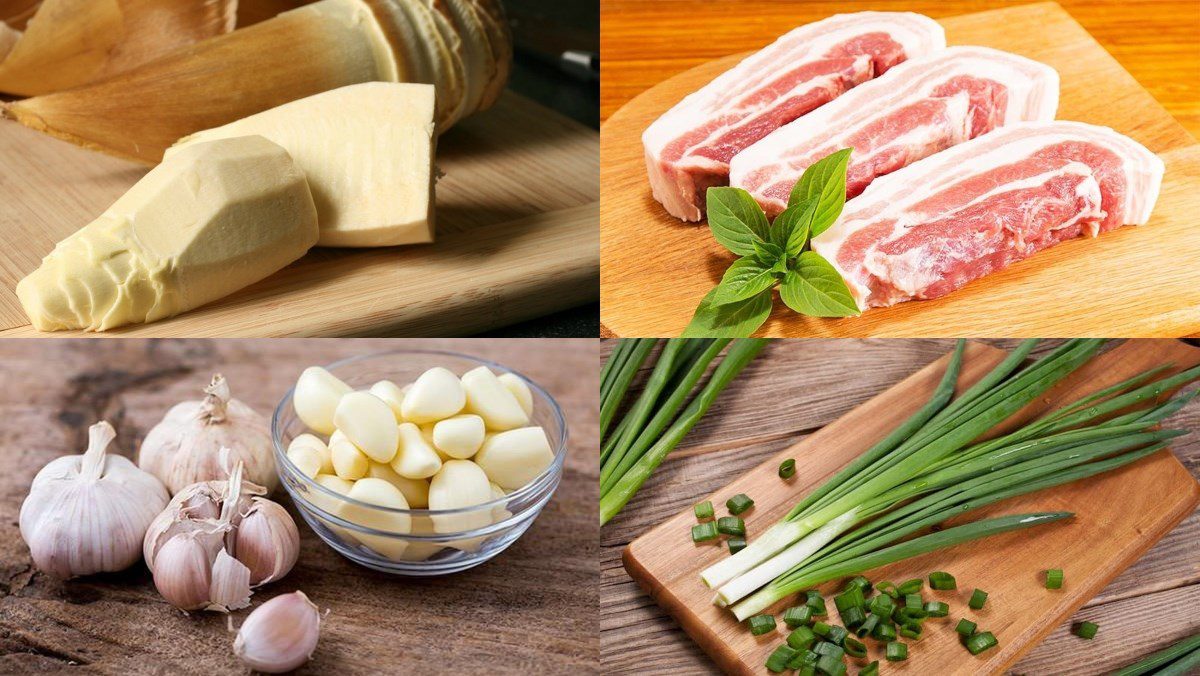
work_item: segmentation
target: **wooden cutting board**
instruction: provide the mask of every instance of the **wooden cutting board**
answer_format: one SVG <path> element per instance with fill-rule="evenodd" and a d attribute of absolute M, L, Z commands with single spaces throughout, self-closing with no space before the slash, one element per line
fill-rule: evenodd
<path fill-rule="evenodd" d="M 1135 336 L 1177 336 L 1200 332 L 1200 279 L 1189 262 L 1200 258 L 1200 231 L 1195 226 L 1195 214 L 1200 212 L 1200 145 L 1097 42 L 1056 3 L 1040 3 L 943 19 L 949 45 L 985 45 L 1014 52 L 1054 66 L 1062 77 L 1059 118 L 1109 126 L 1141 142 L 1163 158 L 1167 167 L 1163 189 L 1151 222 L 1141 228 L 1127 227 L 1099 238 L 1069 241 L 975 282 L 943 298 L 872 309 L 857 318 L 823 319 L 798 316 L 779 302 L 760 334 L 775 336 L 927 336 L 982 335 L 1000 337 L 1106 335 Z M 619 336 L 677 336 L 687 324 L 700 300 L 720 279 L 733 256 L 716 243 L 705 224 L 686 224 L 672 217 L 650 196 L 640 136 L 644 129 L 671 106 L 744 58 L 740 53 L 679 74 L 632 99 L 602 125 L 601 296 L 603 326 Z"/>
<path fill-rule="evenodd" d="M 440 138 L 436 162 L 443 175 L 437 183 L 437 240 L 435 244 L 375 249 L 314 249 L 300 261 L 256 284 L 219 301 L 168 320 L 107 332 L 100 335 L 225 336 L 467 335 L 595 300 L 599 265 L 598 208 L 598 135 L 592 130 L 517 95 L 508 92 L 494 108 L 464 121 Z M 5 120 L 0 123 L 0 230 L 6 246 L 0 248 L 0 336 L 66 335 L 70 333 L 39 334 L 30 327 L 14 292 L 16 282 L 35 268 L 56 242 L 90 222 L 145 173 L 145 167 L 75 147 Z"/>
<path fill-rule="evenodd" d="M 956 576 L 960 588 L 952 592 L 923 592 L 928 600 L 943 600 L 951 606 L 950 617 L 926 621 L 924 639 L 910 643 L 909 660 L 883 667 L 888 674 L 999 674 L 1040 641 L 1200 504 L 1200 486 L 1170 452 L 1160 452 L 1117 471 L 997 503 L 947 524 L 1006 514 L 1042 511 L 1071 511 L 1077 515 L 1071 520 L 1001 535 L 903 561 L 866 573 L 869 579 L 901 581 L 942 569 Z M 890 431 L 927 401 L 949 361 L 947 355 L 708 496 L 720 516 L 726 514 L 725 501 L 740 492 L 751 496 L 756 505 L 743 515 L 750 540 L 777 521 L 802 497 Z M 764 659 L 787 636 L 781 621 L 776 633 L 756 638 L 728 612 L 711 605 L 712 592 L 699 580 L 699 572 L 729 554 L 724 546 L 692 544 L 689 528 L 697 522 L 690 507 L 636 539 L 624 551 L 624 564 L 631 577 L 682 626 L 719 667 L 731 674 L 766 674 Z M 1172 362 L 1178 370 L 1200 363 L 1200 351 L 1175 341 L 1134 341 L 1096 357 L 1002 426 L 1003 430 L 1156 365 Z M 1002 350 L 975 343 L 968 346 L 958 385 L 960 390 L 977 381 L 1006 355 Z M 956 640 L 953 627 L 964 616 L 998 636 L 999 647 L 974 658 Z M 1044 590 L 1042 572 L 1051 567 L 1063 567 L 1066 582 L 1062 590 Z M 785 484 L 777 475 L 779 463 L 788 458 L 797 459 L 797 478 Z M 990 593 L 984 610 L 968 610 L 967 599 L 976 586 Z M 883 659 L 879 643 L 867 640 L 871 659 Z M 767 610 L 777 616 L 795 600 L 788 599 Z M 838 589 L 838 581 L 820 587 L 827 597 Z"/>

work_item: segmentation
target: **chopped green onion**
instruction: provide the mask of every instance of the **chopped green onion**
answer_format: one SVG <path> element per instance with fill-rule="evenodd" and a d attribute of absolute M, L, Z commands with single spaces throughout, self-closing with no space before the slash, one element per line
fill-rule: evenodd
<path fill-rule="evenodd" d="M 806 663 L 810 655 L 812 655 L 811 661 L 814 666 L 817 660 L 817 656 L 809 650 L 805 649 L 798 649 L 786 665 L 788 670 L 797 670 L 802 668 Z"/>
<path fill-rule="evenodd" d="M 869 607 L 872 614 L 885 618 L 890 617 L 895 608 L 895 604 L 892 598 L 885 594 L 880 594 L 872 598 Z"/>
<path fill-rule="evenodd" d="M 892 619 L 902 624 L 926 619 L 927 615 L 923 607 L 918 607 L 910 608 L 906 606 L 898 608 L 893 614 Z"/>
<path fill-rule="evenodd" d="M 744 537 L 732 537 L 727 540 L 727 544 L 730 552 L 730 554 L 735 554 L 743 549 L 748 545 Z"/>
<path fill-rule="evenodd" d="M 897 633 L 894 626 L 889 622 L 882 622 L 872 631 L 871 636 L 874 639 L 881 642 L 888 642 L 897 638 Z"/>
<path fill-rule="evenodd" d="M 854 629 L 862 625 L 867 620 L 867 615 L 862 606 L 854 606 L 840 612 L 841 617 L 845 626 L 850 629 Z"/>
<path fill-rule="evenodd" d="M 858 676 L 878 676 L 879 672 L 879 662 L 877 660 L 870 662 L 867 666 L 860 670 Z"/>
<path fill-rule="evenodd" d="M 857 607 L 862 608 L 865 604 L 865 599 L 861 588 L 855 586 L 851 586 L 841 593 L 834 597 L 835 605 L 839 611 L 843 611 L 853 607 Z"/>
<path fill-rule="evenodd" d="M 786 645 L 779 645 L 768 657 L 765 664 L 767 669 L 775 673 L 781 673 L 788 669 L 788 663 L 796 656 L 796 650 Z"/>
<path fill-rule="evenodd" d="M 1094 638 L 1098 630 L 1098 625 L 1091 622 L 1084 621 L 1076 625 L 1074 632 L 1079 637 L 1090 640 Z"/>
<path fill-rule="evenodd" d="M 819 657 L 817 665 L 817 670 L 828 676 L 840 676 L 845 673 L 846 669 L 845 665 L 842 661 L 841 655 L 836 657 L 830 654 L 826 654 Z"/>
<path fill-rule="evenodd" d="M 794 459 L 787 459 L 780 464 L 778 474 L 780 478 L 786 480 L 792 478 L 796 473 L 796 463 Z"/>
<path fill-rule="evenodd" d="M 923 607 L 923 599 L 918 593 L 910 593 L 905 595 L 904 599 L 905 603 L 904 607 L 909 610 L 920 609 Z"/>
<path fill-rule="evenodd" d="M 833 627 L 827 623 L 818 621 L 813 624 L 812 629 L 815 634 L 820 637 L 825 638 L 829 636 Z"/>
<path fill-rule="evenodd" d="M 816 590 L 809 590 L 807 593 L 806 605 L 813 609 L 814 616 L 823 616 L 827 615 L 826 605 L 823 597 Z"/>
<path fill-rule="evenodd" d="M 873 588 L 871 582 L 865 577 L 860 575 L 853 578 L 847 582 L 847 588 L 854 586 L 859 588 L 865 596 L 866 595 L 870 594 Z"/>
<path fill-rule="evenodd" d="M 863 643 L 853 638 L 847 637 L 845 640 L 844 646 L 845 654 L 855 658 L 861 658 L 867 656 L 867 648 Z"/>
<path fill-rule="evenodd" d="M 813 609 L 808 606 L 796 606 L 787 609 L 783 614 L 782 619 L 788 627 L 794 629 L 801 626 L 810 624 L 813 616 Z"/>
<path fill-rule="evenodd" d="M 968 605 L 971 609 L 978 610 L 983 608 L 987 600 L 988 596 L 987 592 L 979 589 L 975 589 L 970 598 Z"/>
<path fill-rule="evenodd" d="M 896 598 L 900 596 L 897 587 L 893 582 L 887 581 L 882 581 L 875 586 L 876 590 L 892 598 Z"/>
<path fill-rule="evenodd" d="M 947 603 L 936 601 L 935 601 L 925 603 L 924 609 L 929 617 L 946 617 L 949 613 L 949 607 Z"/>
<path fill-rule="evenodd" d="M 924 581 L 918 577 L 904 582 L 898 586 L 897 590 L 899 594 L 905 596 L 918 593 L 923 589 Z"/>
<path fill-rule="evenodd" d="M 915 622 L 911 622 L 901 626 L 899 630 L 899 635 L 915 640 L 919 640 L 922 636 L 922 624 Z"/>
<path fill-rule="evenodd" d="M 756 636 L 774 631 L 776 627 L 776 622 L 773 615 L 766 614 L 762 614 L 751 617 L 747 620 L 752 634 Z"/>
<path fill-rule="evenodd" d="M 956 580 L 953 575 L 945 572 L 937 571 L 930 573 L 929 578 L 930 588 L 934 590 L 952 590 L 956 589 Z"/>
<path fill-rule="evenodd" d="M 990 632 L 985 632 L 974 633 L 966 641 L 966 645 L 969 652 L 973 655 L 977 655 L 984 651 L 996 646 L 998 642 L 994 635 Z"/>
<path fill-rule="evenodd" d="M 969 637 L 975 633 L 977 626 L 975 622 L 962 618 L 956 626 L 956 632 L 962 636 Z"/>
<path fill-rule="evenodd" d="M 1062 569 L 1049 569 L 1046 573 L 1045 587 L 1048 589 L 1061 589 L 1064 579 L 1064 574 Z"/>
<path fill-rule="evenodd" d="M 849 636 L 849 632 L 846 628 L 836 625 L 832 625 L 828 634 L 827 640 L 839 646 L 843 645 L 845 640 Z"/>
<path fill-rule="evenodd" d="M 901 642 L 893 641 L 887 644 L 885 651 L 885 658 L 889 661 L 903 661 L 907 659 L 908 653 L 908 649 L 907 645 Z"/>
<path fill-rule="evenodd" d="M 744 494 L 737 494 L 728 500 L 726 504 L 728 511 L 733 515 L 738 515 L 749 509 L 754 505 L 754 501 Z"/>
<path fill-rule="evenodd" d="M 797 650 L 810 648 L 816 640 L 816 635 L 808 626 L 800 626 L 793 630 L 787 637 L 786 641 L 789 646 Z"/>
<path fill-rule="evenodd" d="M 713 540 L 719 537 L 718 528 L 716 522 L 707 522 L 691 527 L 691 534 L 692 540 L 696 543 Z"/>
<path fill-rule="evenodd" d="M 856 628 L 854 633 L 860 638 L 868 636 L 874 631 L 880 620 L 879 616 L 872 614 L 867 616 L 865 620 Z"/>
<path fill-rule="evenodd" d="M 729 517 L 722 517 L 717 520 L 717 529 L 720 533 L 733 536 L 744 536 L 746 531 L 744 522 L 740 517 L 731 516 Z"/>
<path fill-rule="evenodd" d="M 704 501 L 706 502 L 699 503 L 694 506 L 694 513 L 697 519 L 703 520 L 712 518 L 714 515 L 714 509 L 711 501 Z"/>
<path fill-rule="evenodd" d="M 842 646 L 826 641 L 817 644 L 813 650 L 820 655 L 832 655 L 838 659 L 842 658 L 844 654 L 844 650 Z"/>

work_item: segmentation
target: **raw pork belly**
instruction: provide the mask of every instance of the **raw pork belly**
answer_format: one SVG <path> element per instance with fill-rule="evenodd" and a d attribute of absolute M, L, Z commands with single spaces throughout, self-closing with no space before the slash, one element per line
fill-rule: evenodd
<path fill-rule="evenodd" d="M 730 158 L 779 127 L 840 96 L 847 89 L 878 76 L 902 61 L 945 47 L 944 30 L 930 18 L 913 13 L 863 12 L 839 15 L 795 29 L 682 100 L 647 128 L 642 137 L 653 196 L 674 216 L 691 222 L 702 219 L 707 187 L 727 185 Z"/>
<path fill-rule="evenodd" d="M 1075 122 L 1018 122 L 938 153 L 875 181 L 858 197 L 847 203 L 838 223 L 813 240 L 812 248 L 833 264 L 846 281 L 860 309 L 890 305 L 907 300 L 937 298 L 987 274 L 1063 241 L 1085 233 L 1094 236 L 1127 224 L 1145 224 L 1156 202 L 1163 173 L 1163 161 L 1138 143 L 1107 128 Z"/>
<path fill-rule="evenodd" d="M 1054 69 L 1023 57 L 984 47 L 952 47 L 925 56 L 911 59 L 795 121 L 785 125 L 735 156 L 730 163 L 730 184 L 748 190 L 772 218 L 786 208 L 791 189 L 808 165 L 842 148 L 853 148 L 847 175 L 847 198 L 858 196 L 875 178 L 895 171 L 918 160 L 1014 121 L 1052 121 L 1058 106 L 1058 75 Z"/>

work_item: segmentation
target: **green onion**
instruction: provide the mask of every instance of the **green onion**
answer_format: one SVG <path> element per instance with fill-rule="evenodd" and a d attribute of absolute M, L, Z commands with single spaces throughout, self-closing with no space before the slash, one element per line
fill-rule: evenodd
<path fill-rule="evenodd" d="M 863 643 L 853 638 L 847 637 L 845 640 L 844 646 L 845 654 L 855 658 L 861 658 L 867 656 L 867 648 Z"/>
<path fill-rule="evenodd" d="M 1048 589 L 1061 589 L 1064 579 L 1064 574 L 1062 569 L 1048 569 L 1046 573 L 1045 587 Z"/>
<path fill-rule="evenodd" d="M 845 665 L 842 661 L 841 656 L 835 656 L 828 654 L 824 654 L 819 657 L 817 664 L 817 670 L 823 674 L 830 676 L 839 676 L 845 673 L 846 669 Z"/>
<path fill-rule="evenodd" d="M 806 626 L 799 626 L 788 635 L 786 641 L 789 646 L 797 650 L 810 648 L 816 640 L 816 636 L 812 630 Z"/>
<path fill-rule="evenodd" d="M 893 583 L 889 581 L 883 581 L 876 585 L 876 590 L 892 598 L 898 598 L 900 595 L 897 586 Z"/>
<path fill-rule="evenodd" d="M 906 581 L 897 587 L 897 591 L 899 595 L 906 596 L 919 593 L 923 588 L 924 583 L 922 579 L 916 578 Z"/>
<path fill-rule="evenodd" d="M 748 510 L 754 505 L 754 501 L 745 494 L 737 494 L 728 500 L 726 504 L 728 511 L 733 515 L 738 515 Z"/>
<path fill-rule="evenodd" d="M 827 641 L 822 641 L 824 642 L 817 643 L 813 650 L 820 655 L 830 655 L 834 656 L 838 659 L 841 659 L 844 654 L 844 648 L 840 645 Z"/>
<path fill-rule="evenodd" d="M 934 590 L 952 590 L 956 589 L 956 580 L 953 575 L 945 572 L 937 571 L 930 573 L 929 578 L 930 588 Z"/>
<path fill-rule="evenodd" d="M 693 542 L 701 542 L 713 540 L 719 537 L 717 525 L 715 522 L 707 522 L 691 527 L 691 535 Z"/>
<path fill-rule="evenodd" d="M 609 427 L 629 386 L 646 358 L 652 350 L 656 342 L 654 339 L 634 339 L 630 340 L 620 340 L 601 374 L 601 426 L 600 433 L 602 442 Z M 619 357 L 618 350 L 622 350 Z M 607 381 L 608 387 L 604 388 Z"/>
<path fill-rule="evenodd" d="M 893 600 L 890 596 L 880 594 L 870 600 L 869 608 L 872 614 L 885 618 L 890 618 L 896 606 Z"/>
<path fill-rule="evenodd" d="M 975 633 L 977 626 L 975 622 L 962 618 L 957 625 L 955 631 L 962 636 L 969 637 Z"/>
<path fill-rule="evenodd" d="M 839 612 L 844 624 L 847 628 L 854 629 L 863 624 L 867 618 L 866 612 L 862 606 L 854 606 Z"/>
<path fill-rule="evenodd" d="M 907 593 L 904 598 L 904 607 L 909 610 L 920 609 L 923 607 L 923 599 L 919 594 L 913 593 Z"/>
<path fill-rule="evenodd" d="M 742 537 L 732 537 L 727 540 L 727 544 L 730 552 L 730 554 L 735 554 L 743 549 L 747 546 L 746 540 Z"/>
<path fill-rule="evenodd" d="M 904 624 L 900 627 L 899 632 L 900 635 L 914 640 L 919 640 L 922 636 L 922 626 L 921 624 L 914 622 Z"/>
<path fill-rule="evenodd" d="M 768 657 L 765 664 L 767 669 L 775 673 L 780 673 L 788 669 L 788 664 L 796 655 L 796 651 L 792 648 L 786 645 L 779 645 Z"/>
<path fill-rule="evenodd" d="M 1091 622 L 1084 621 L 1077 624 L 1074 629 L 1074 633 L 1078 636 L 1085 639 L 1093 639 L 1098 631 L 1098 625 Z"/>
<path fill-rule="evenodd" d="M 786 665 L 789 670 L 796 670 L 800 669 L 808 662 L 810 654 L 813 667 L 818 658 L 812 651 L 805 649 L 798 649 Z"/>
<path fill-rule="evenodd" d="M 943 602 L 933 601 L 925 603 L 924 609 L 928 617 L 945 617 L 949 615 L 949 605 Z"/>
<path fill-rule="evenodd" d="M 1142 676 L 1153 672 L 1160 675 L 1182 676 L 1191 668 L 1200 663 L 1200 634 L 1196 634 L 1150 655 L 1115 672 L 1112 676 Z"/>
<path fill-rule="evenodd" d="M 748 623 L 751 633 L 756 636 L 768 633 L 774 631 L 776 627 L 776 622 L 774 616 L 767 614 L 761 614 L 748 619 Z"/>
<path fill-rule="evenodd" d="M 813 614 L 813 609 L 806 605 L 788 608 L 783 614 L 782 618 L 787 626 L 794 629 L 803 625 L 807 625 L 812 622 Z"/>
<path fill-rule="evenodd" d="M 786 480 L 792 478 L 796 472 L 796 461 L 793 459 L 787 459 L 780 464 L 778 474 L 780 478 Z"/>
<path fill-rule="evenodd" d="M 969 608 L 976 610 L 982 609 L 987 601 L 988 596 L 987 592 L 979 589 L 975 589 L 972 594 L 968 603 Z"/>
<path fill-rule="evenodd" d="M 882 642 L 888 642 L 897 638 L 897 633 L 894 626 L 889 622 L 881 622 L 871 633 L 871 637 L 876 640 Z"/>
<path fill-rule="evenodd" d="M 717 531 L 723 534 L 735 536 L 744 536 L 746 531 L 744 521 L 738 517 L 733 516 L 729 517 L 722 517 L 717 520 Z"/>
<path fill-rule="evenodd" d="M 813 616 L 823 616 L 827 615 L 826 605 L 823 597 L 816 590 L 809 590 L 806 594 L 806 605 L 813 609 Z"/>
<path fill-rule="evenodd" d="M 813 624 L 812 629 L 815 634 L 820 637 L 825 638 L 829 636 L 833 627 L 827 623 L 818 621 Z"/>
<path fill-rule="evenodd" d="M 885 655 L 886 660 L 891 661 L 903 661 L 907 659 L 908 655 L 908 649 L 907 645 L 901 642 L 893 641 L 886 644 Z"/>
<path fill-rule="evenodd" d="M 861 607 L 865 605 L 865 599 L 861 588 L 857 586 L 851 585 L 846 590 L 834 597 L 835 605 L 840 612 L 853 607 Z"/>
<path fill-rule="evenodd" d="M 867 616 L 865 620 L 857 627 L 855 629 L 854 633 L 860 638 L 868 636 L 873 632 L 880 621 L 879 616 L 872 614 Z"/>
<path fill-rule="evenodd" d="M 827 640 L 839 646 L 843 645 L 845 640 L 849 636 L 849 632 L 846 628 L 836 625 L 831 626 L 827 636 Z"/>
<path fill-rule="evenodd" d="M 714 509 L 711 501 L 706 501 L 701 503 L 696 504 L 693 509 L 696 517 L 698 520 L 711 519 L 714 515 Z"/>
<path fill-rule="evenodd" d="M 878 676 L 879 672 L 879 663 L 877 660 L 870 662 L 867 666 L 860 670 L 858 676 Z"/>
<path fill-rule="evenodd" d="M 977 655 L 984 651 L 996 646 L 998 642 L 994 635 L 990 632 L 986 632 L 973 633 L 966 641 L 966 645 L 969 652 L 973 655 Z"/>
<path fill-rule="evenodd" d="M 847 582 L 847 588 L 852 587 L 858 587 L 864 595 L 870 594 L 873 588 L 871 582 L 865 577 L 860 575 L 854 577 Z"/>

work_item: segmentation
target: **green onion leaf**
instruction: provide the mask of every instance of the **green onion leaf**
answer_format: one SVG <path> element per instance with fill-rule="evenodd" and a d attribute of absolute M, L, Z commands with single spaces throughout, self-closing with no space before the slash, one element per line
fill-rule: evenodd
<path fill-rule="evenodd" d="M 719 537 L 717 525 L 715 522 L 707 522 L 691 527 L 691 533 L 692 541 L 698 543 L 713 540 Z"/>
<path fill-rule="evenodd" d="M 889 661 L 903 661 L 907 659 L 908 655 L 908 649 L 907 645 L 901 642 L 893 641 L 887 644 L 885 651 L 885 658 Z"/>
<path fill-rule="evenodd" d="M 796 473 L 796 461 L 793 459 L 787 459 L 780 464 L 778 474 L 780 478 L 786 480 L 792 478 Z"/>
<path fill-rule="evenodd" d="M 930 573 L 929 578 L 930 588 L 936 590 L 952 590 L 956 589 L 956 580 L 951 574 L 944 572 L 939 571 Z"/>
<path fill-rule="evenodd" d="M 870 662 L 867 666 L 860 670 L 858 676 L 878 676 L 879 672 L 879 662 L 877 660 Z"/>
<path fill-rule="evenodd" d="M 744 522 L 741 518 L 734 516 L 722 517 L 717 520 L 717 528 L 718 532 L 726 535 L 737 536 L 744 536 L 746 532 Z"/>
<path fill-rule="evenodd" d="M 977 626 L 975 622 L 962 618 L 957 625 L 955 631 L 962 636 L 969 637 L 975 633 Z"/>
<path fill-rule="evenodd" d="M 731 555 L 736 553 L 747 547 L 747 541 L 742 537 L 731 537 L 726 541 Z"/>
<path fill-rule="evenodd" d="M 949 613 L 949 607 L 947 603 L 936 601 L 935 601 L 925 603 L 924 609 L 929 617 L 946 617 Z"/>
<path fill-rule="evenodd" d="M 806 605 L 790 607 L 785 611 L 782 617 L 787 626 L 794 629 L 803 625 L 807 625 L 812 622 L 813 614 L 813 609 Z"/>
<path fill-rule="evenodd" d="M 923 588 L 924 581 L 918 577 L 904 582 L 898 586 L 897 591 L 900 595 L 905 596 L 919 593 Z"/>
<path fill-rule="evenodd" d="M 874 639 L 881 642 L 888 642 L 897 638 L 897 633 L 895 627 L 889 622 L 885 622 L 881 620 L 880 624 L 872 631 L 871 636 Z"/>
<path fill-rule="evenodd" d="M 701 520 L 713 518 L 714 514 L 714 509 L 711 501 L 704 501 L 706 502 L 699 503 L 694 506 L 694 513 L 697 519 Z"/>
<path fill-rule="evenodd" d="M 1098 625 L 1091 622 L 1084 621 L 1077 624 L 1074 629 L 1074 633 L 1078 636 L 1085 639 L 1093 639 L 1098 631 Z"/>
<path fill-rule="evenodd" d="M 1048 589 L 1061 589 L 1064 581 L 1064 574 L 1062 569 L 1048 569 L 1046 573 L 1045 587 Z"/>
<path fill-rule="evenodd" d="M 880 621 L 879 615 L 871 614 L 857 627 L 855 629 L 854 633 L 861 638 L 869 636 L 873 632 Z"/>
<path fill-rule="evenodd" d="M 990 632 L 985 631 L 974 634 L 967 638 L 966 643 L 967 649 L 973 655 L 977 655 L 984 651 L 996 646 L 998 642 L 994 635 Z"/>
<path fill-rule="evenodd" d="M 767 669 L 775 673 L 780 673 L 788 669 L 788 664 L 796 655 L 796 650 L 786 645 L 779 645 L 768 657 L 765 664 Z"/>
<path fill-rule="evenodd" d="M 754 501 L 744 494 L 737 494 L 728 500 L 726 504 L 728 511 L 733 515 L 738 515 L 748 510 L 754 505 Z"/>
<path fill-rule="evenodd" d="M 816 635 L 808 626 L 799 626 L 788 635 L 786 641 L 789 646 L 797 650 L 810 648 L 816 640 Z"/>
<path fill-rule="evenodd" d="M 756 636 L 768 633 L 774 631 L 776 627 L 776 622 L 774 616 L 767 614 L 761 614 L 749 618 L 747 622 L 750 628 L 751 633 Z"/>
<path fill-rule="evenodd" d="M 859 658 L 866 657 L 867 653 L 867 648 L 863 643 L 853 638 L 847 637 L 845 640 L 844 646 L 845 654 L 855 658 Z"/>
<path fill-rule="evenodd" d="M 987 592 L 979 589 L 975 589 L 970 598 L 968 605 L 971 609 L 978 610 L 983 608 L 987 600 L 988 596 Z"/>

